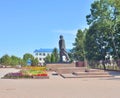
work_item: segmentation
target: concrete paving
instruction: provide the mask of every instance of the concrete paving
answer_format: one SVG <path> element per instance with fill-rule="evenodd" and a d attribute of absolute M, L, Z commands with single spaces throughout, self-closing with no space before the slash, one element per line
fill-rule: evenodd
<path fill-rule="evenodd" d="M 12 72 L 17 72 L 21 69 L 9 68 L 0 68 L 0 78 L 1 78 L 6 74 Z"/>
<path fill-rule="evenodd" d="M 119 98 L 120 96 L 120 79 L 119 74 L 118 74 L 111 78 L 79 78 L 65 79 L 58 75 L 52 75 L 53 72 L 48 72 L 48 73 L 50 77 L 49 79 L 0 79 L 0 98 Z M 0 67 L 0 74 L 2 73 L 4 74 L 8 72 L 15 71 L 15 72 L 19 70 L 13 69 L 1 69 Z"/>

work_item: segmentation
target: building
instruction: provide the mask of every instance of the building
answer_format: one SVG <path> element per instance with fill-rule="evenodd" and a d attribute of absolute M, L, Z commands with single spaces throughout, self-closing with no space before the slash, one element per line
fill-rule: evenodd
<path fill-rule="evenodd" d="M 36 49 L 34 52 L 34 57 L 38 59 L 39 63 L 39 65 L 43 65 L 45 63 L 45 59 L 47 55 L 51 55 L 54 49 L 44 49 L 40 48 L 42 49 Z M 70 52 L 70 49 L 67 49 L 67 52 Z"/>
<path fill-rule="evenodd" d="M 34 57 L 38 59 L 39 63 L 39 65 L 43 65 L 45 62 L 45 60 L 43 59 L 45 59 L 47 55 L 51 55 L 53 50 L 54 49 L 44 49 L 40 48 L 42 49 L 36 49 L 34 52 Z"/>

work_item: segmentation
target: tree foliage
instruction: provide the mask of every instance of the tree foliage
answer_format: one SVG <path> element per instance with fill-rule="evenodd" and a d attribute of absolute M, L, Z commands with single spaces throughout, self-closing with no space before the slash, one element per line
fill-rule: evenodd
<path fill-rule="evenodd" d="M 58 50 L 57 48 L 54 48 L 52 54 L 50 56 L 50 54 L 46 56 L 45 61 L 47 63 L 57 63 L 59 61 L 59 57 Z"/>
<path fill-rule="evenodd" d="M 32 64 L 30 65 L 34 66 L 38 65 L 39 62 L 37 58 L 35 58 L 32 60 Z"/>
<path fill-rule="evenodd" d="M 51 63 L 55 63 L 56 62 L 55 59 L 55 55 L 53 54 L 51 54 Z"/>
<path fill-rule="evenodd" d="M 51 63 L 51 55 L 48 54 L 45 59 L 46 64 L 47 63 Z"/>
<path fill-rule="evenodd" d="M 1 60 L 1 64 L 4 65 L 10 65 L 11 61 L 11 59 L 9 55 L 7 54 L 3 56 L 2 55 L 0 62 Z"/>
<path fill-rule="evenodd" d="M 12 57 L 11 55 L 11 60 L 10 65 L 14 65 L 13 66 L 21 64 L 20 63 L 20 58 L 17 57 L 13 55 Z"/>
<path fill-rule="evenodd" d="M 37 58 L 33 58 L 35 57 L 31 54 L 29 53 L 27 53 L 23 55 L 23 64 L 25 61 L 25 65 L 27 65 L 27 61 L 30 60 L 31 60 L 31 65 L 33 66 L 37 66 L 39 62 Z"/>
<path fill-rule="evenodd" d="M 23 55 L 23 59 L 26 63 L 28 59 L 29 59 L 33 60 L 34 58 L 34 56 L 32 54 L 28 53 L 27 53 Z"/>
<path fill-rule="evenodd" d="M 54 62 L 58 62 L 59 61 L 59 57 L 58 50 L 57 48 L 54 48 L 52 53 L 55 60 L 54 61 Z"/>
<path fill-rule="evenodd" d="M 79 30 L 78 30 L 75 40 L 75 42 L 73 44 L 74 46 L 72 50 L 72 53 L 75 60 L 82 60 L 83 62 L 85 55 L 85 45 L 84 47 L 85 43 L 85 37 L 86 33 L 85 35 L 86 31 L 85 29 L 85 31 Z"/>
<path fill-rule="evenodd" d="M 120 52 L 117 50 L 120 49 L 120 42 L 119 44 L 120 36 L 119 26 L 120 20 L 120 5 L 119 7 L 120 2 L 118 1 L 116 4 L 116 0 L 97 0 L 96 2 L 95 0 L 93 4 L 91 4 L 91 10 L 90 8 L 91 13 L 90 14 L 86 16 L 87 22 L 90 26 L 90 27 L 86 35 L 86 43 L 87 57 L 90 59 L 99 59 L 103 58 L 101 54 L 103 51 L 104 50 L 104 52 L 111 52 L 111 53 L 114 57 L 114 58 L 119 56 L 120 54 Z M 103 49 L 103 47 L 104 47 L 106 48 Z M 109 51 L 112 50 L 114 51 Z"/>
<path fill-rule="evenodd" d="M 12 65 L 13 66 L 21 64 L 21 59 L 15 56 L 14 55 L 10 56 L 6 54 L 7 55 L 3 55 L 0 60 L 0 63 L 3 65 L 7 65 L 5 66 L 9 65 Z"/>

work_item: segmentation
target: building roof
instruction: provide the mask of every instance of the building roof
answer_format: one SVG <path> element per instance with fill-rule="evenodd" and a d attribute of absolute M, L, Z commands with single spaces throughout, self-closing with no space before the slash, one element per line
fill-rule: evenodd
<path fill-rule="evenodd" d="M 41 48 L 39 49 L 35 49 L 34 53 L 39 52 L 53 52 L 54 49 L 45 49 Z M 70 52 L 71 49 L 66 49 L 67 52 Z M 59 50 L 58 49 L 58 51 L 59 51 Z"/>
<path fill-rule="evenodd" d="M 33 52 L 52 52 L 54 50 L 52 49 L 44 49 L 40 48 L 42 49 L 37 49 Z"/>

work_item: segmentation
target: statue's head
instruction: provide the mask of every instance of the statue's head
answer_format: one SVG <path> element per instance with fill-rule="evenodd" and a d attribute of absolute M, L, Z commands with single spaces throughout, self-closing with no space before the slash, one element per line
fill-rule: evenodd
<path fill-rule="evenodd" d="M 60 35 L 60 39 L 63 39 L 63 35 Z"/>

